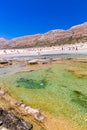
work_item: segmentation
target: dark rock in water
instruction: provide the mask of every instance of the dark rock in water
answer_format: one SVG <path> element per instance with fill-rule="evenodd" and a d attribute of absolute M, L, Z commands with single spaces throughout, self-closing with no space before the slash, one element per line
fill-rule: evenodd
<path fill-rule="evenodd" d="M 2 109 L 1 107 L 0 110 L 0 126 L 2 126 L 10 130 L 31 130 L 33 128 L 32 124 L 26 122 L 22 119 L 14 115 L 14 114 Z"/>
<path fill-rule="evenodd" d="M 8 64 L 10 62 L 6 61 L 0 61 L 0 64 Z"/>

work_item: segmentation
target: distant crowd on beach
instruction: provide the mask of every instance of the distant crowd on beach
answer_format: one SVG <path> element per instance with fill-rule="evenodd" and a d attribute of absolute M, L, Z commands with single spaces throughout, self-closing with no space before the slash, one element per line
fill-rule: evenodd
<path fill-rule="evenodd" d="M 19 49 L 6 49 L 0 50 L 0 53 L 1 55 L 6 54 L 26 54 L 33 55 L 48 54 L 52 54 L 63 53 L 78 52 L 87 52 L 87 43 L 79 43 L 77 44 L 70 44 L 58 46 L 44 47 L 40 47 L 36 48 L 35 46 L 35 48 L 31 48 Z"/>

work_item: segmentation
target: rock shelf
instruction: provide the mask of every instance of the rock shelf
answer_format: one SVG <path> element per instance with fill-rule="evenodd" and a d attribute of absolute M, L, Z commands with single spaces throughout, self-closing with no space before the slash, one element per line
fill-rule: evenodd
<path fill-rule="evenodd" d="M 24 103 L 20 102 L 16 101 L 18 102 L 15 102 L 15 106 L 16 105 L 21 109 L 28 114 L 29 114 L 33 115 L 36 120 L 42 122 L 43 122 L 44 118 L 45 118 L 41 113 L 39 109 L 35 109 L 30 107 L 30 106 L 25 105 Z"/>
<path fill-rule="evenodd" d="M 8 112 L 10 111 L 4 110 L 1 108 L 0 109 L 0 130 L 7 130 L 5 129 L 12 130 L 31 130 L 33 128 L 32 124 L 26 122 L 22 119 L 16 116 L 12 113 Z"/>

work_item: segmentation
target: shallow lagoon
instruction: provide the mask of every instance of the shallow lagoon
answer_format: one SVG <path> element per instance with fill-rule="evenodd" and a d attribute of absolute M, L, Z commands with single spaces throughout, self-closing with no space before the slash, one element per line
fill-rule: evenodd
<path fill-rule="evenodd" d="M 86 130 L 87 128 L 87 63 L 71 61 L 63 61 L 65 62 L 51 64 L 44 67 L 42 66 L 41 68 L 34 71 L 28 72 L 22 72 L 9 75 L 8 78 L 6 77 L 3 78 L 4 85 L 6 86 L 8 90 L 12 95 L 14 97 L 33 107 L 38 108 L 39 108 L 43 111 L 47 111 L 48 112 L 54 116 L 62 116 L 75 123 L 73 124 L 79 125 L 81 130 Z"/>

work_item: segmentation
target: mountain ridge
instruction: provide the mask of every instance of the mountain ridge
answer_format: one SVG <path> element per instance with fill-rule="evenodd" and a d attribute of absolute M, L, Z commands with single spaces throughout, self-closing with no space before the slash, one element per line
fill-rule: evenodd
<path fill-rule="evenodd" d="M 79 25 L 74 26 L 67 30 L 59 29 L 52 30 L 47 32 L 43 34 L 40 34 L 30 35 L 14 38 L 10 40 L 4 39 L 5 38 L 0 38 L 0 49 L 6 49 L 10 48 L 8 49 L 18 48 L 22 48 L 37 47 L 51 46 L 62 45 L 67 44 L 71 44 L 83 42 L 83 43 L 86 42 L 87 42 L 87 22 L 84 23 Z"/>

